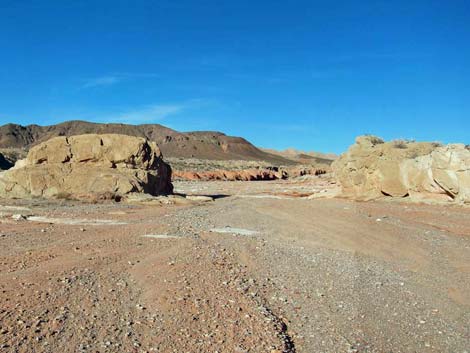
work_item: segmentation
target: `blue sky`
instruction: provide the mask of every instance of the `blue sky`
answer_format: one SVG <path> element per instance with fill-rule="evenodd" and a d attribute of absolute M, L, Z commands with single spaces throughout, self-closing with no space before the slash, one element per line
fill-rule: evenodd
<path fill-rule="evenodd" d="M 356 135 L 370 133 L 389 139 L 397 138 L 470 143 L 470 0 L 325 1 L 244 1 L 187 0 L 157 1 L 90 1 L 44 0 L 38 1 L 0 0 L 0 123 L 49 124 L 75 119 L 103 122 L 158 123 L 180 130 L 217 130 L 247 138 L 256 145 L 281 149 L 289 147 L 328 152 L 342 152 L 353 142 Z"/>

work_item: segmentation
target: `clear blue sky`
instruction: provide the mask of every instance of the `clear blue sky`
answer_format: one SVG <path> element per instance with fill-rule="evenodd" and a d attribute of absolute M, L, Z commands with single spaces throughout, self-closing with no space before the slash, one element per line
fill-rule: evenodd
<path fill-rule="evenodd" d="M 78 119 L 101 122 L 158 123 L 180 130 L 216 130 L 245 137 L 259 146 L 279 148 L 295 147 L 307 150 L 342 152 L 359 134 L 372 133 L 387 139 L 397 138 L 470 143 L 470 0 L 322 1 L 188 0 L 154 1 L 44 0 L 38 1 L 0 0 L 0 122 L 50 124 L 72 119 Z"/>

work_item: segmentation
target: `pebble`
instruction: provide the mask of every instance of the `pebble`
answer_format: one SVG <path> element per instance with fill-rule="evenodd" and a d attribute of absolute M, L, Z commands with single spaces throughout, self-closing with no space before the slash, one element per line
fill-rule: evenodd
<path fill-rule="evenodd" d="M 21 214 L 14 214 L 11 218 L 17 221 L 26 220 L 27 218 L 27 217 Z"/>

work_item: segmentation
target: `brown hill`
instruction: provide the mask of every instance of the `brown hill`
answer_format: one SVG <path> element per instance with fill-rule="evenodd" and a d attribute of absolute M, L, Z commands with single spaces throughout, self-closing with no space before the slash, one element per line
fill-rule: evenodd
<path fill-rule="evenodd" d="M 31 125 L 25 126 L 13 124 L 0 125 L 0 148 L 22 148 L 26 149 L 57 136 L 69 136 L 87 134 L 121 134 L 140 137 L 156 142 L 165 157 L 173 157 L 207 159 L 214 160 L 252 160 L 265 161 L 277 165 L 289 165 L 297 163 L 289 159 L 260 150 L 243 138 L 228 136 L 222 133 L 209 131 L 189 132 L 184 133 L 173 130 L 158 124 L 131 125 L 123 124 L 103 124 L 80 121 L 70 121 L 48 126 Z"/>

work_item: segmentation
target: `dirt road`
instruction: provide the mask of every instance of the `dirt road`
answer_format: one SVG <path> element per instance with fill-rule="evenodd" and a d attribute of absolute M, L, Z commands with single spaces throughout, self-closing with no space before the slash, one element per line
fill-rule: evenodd
<path fill-rule="evenodd" d="M 277 183 L 178 183 L 175 188 L 182 192 L 218 195 L 216 201 L 192 206 L 145 206 L 110 203 L 89 205 L 70 201 L 0 201 L 0 220 L 0 346 L 2 352 L 465 352 L 470 346 L 470 208 L 385 202 L 360 203 L 338 199 L 311 200 L 292 196 L 303 192 L 301 185 Z M 11 214 L 35 215 L 50 218 L 48 222 L 13 220 Z"/>

